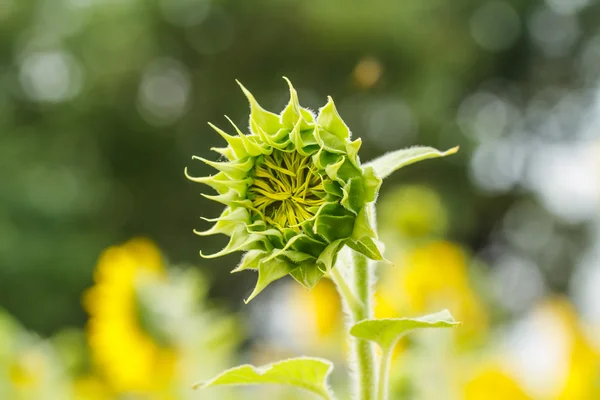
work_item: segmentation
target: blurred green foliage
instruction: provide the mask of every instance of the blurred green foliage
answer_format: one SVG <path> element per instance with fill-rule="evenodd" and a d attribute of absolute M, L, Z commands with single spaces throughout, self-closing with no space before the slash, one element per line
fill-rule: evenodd
<path fill-rule="evenodd" d="M 267 109 L 281 109 L 288 98 L 282 75 L 290 77 L 309 106 L 314 107 L 332 94 L 344 119 L 364 144 L 361 156 L 365 161 L 390 149 L 417 143 L 445 148 L 460 144 L 463 150 L 441 170 L 436 162 L 419 165 L 396 175 L 397 181 L 424 182 L 437 188 L 451 212 L 448 218 L 449 235 L 476 249 L 483 246 L 498 219 L 519 194 L 489 197 L 474 191 L 466 172 L 473 140 L 461 133 L 454 117 L 462 99 L 491 77 L 500 82 L 514 82 L 525 95 L 537 87 L 576 79 L 570 62 L 547 58 L 534 49 L 526 34 L 529 13 L 545 4 L 541 1 L 514 0 L 507 3 L 518 24 L 503 26 L 502 18 L 491 20 L 488 33 L 515 37 L 501 52 L 483 48 L 472 36 L 473 15 L 483 3 L 478 0 L 341 1 L 257 0 L 250 2 L 224 0 L 4 0 L 0 5 L 0 304 L 29 328 L 47 334 L 67 325 L 82 326 L 85 316 L 79 301 L 82 290 L 91 285 L 93 268 L 101 249 L 136 235 L 149 236 L 176 262 L 199 263 L 198 249 L 210 253 L 223 247 L 224 238 L 198 238 L 191 231 L 205 226 L 197 217 L 218 215 L 220 207 L 200 197 L 198 187 L 184 178 L 183 171 L 192 154 L 210 158 L 209 148 L 223 143 L 206 125 L 207 120 L 225 127 L 224 111 L 240 126 L 246 126 L 247 106 L 233 79 L 240 79 Z M 235 308 L 249 291 L 252 279 L 228 275 L 238 255 L 203 263 L 213 282 L 213 295 L 229 299 Z M 579 20 L 583 38 L 591 34 L 599 19 L 595 5 Z M 191 168 L 194 175 L 208 174 L 197 163 Z M 568 274 L 554 286 L 564 287 Z"/>

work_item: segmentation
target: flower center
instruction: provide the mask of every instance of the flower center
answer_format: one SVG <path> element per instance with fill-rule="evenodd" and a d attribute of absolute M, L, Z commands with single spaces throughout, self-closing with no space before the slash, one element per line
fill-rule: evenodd
<path fill-rule="evenodd" d="M 265 155 L 262 160 L 257 162 L 253 182 L 248 190 L 249 198 L 252 202 L 254 209 L 267 223 L 280 229 L 291 228 L 298 232 L 301 223 L 314 216 L 320 206 L 325 202 L 326 194 L 323 184 L 323 179 L 315 170 L 310 157 L 301 156 L 297 151 L 285 152 L 276 150 L 270 155 Z"/>

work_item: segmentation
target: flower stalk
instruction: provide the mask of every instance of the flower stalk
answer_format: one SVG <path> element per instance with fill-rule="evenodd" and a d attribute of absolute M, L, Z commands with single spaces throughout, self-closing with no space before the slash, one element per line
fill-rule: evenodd
<path fill-rule="evenodd" d="M 350 286 L 339 269 L 344 265 L 339 265 L 331 271 L 331 277 L 335 284 L 349 317 L 348 323 L 350 327 L 361 321 L 372 318 L 373 310 L 373 295 L 371 291 L 373 279 L 373 270 L 366 257 L 361 254 L 352 251 L 348 267 L 352 274 Z M 375 366 L 376 358 L 373 344 L 365 340 L 350 337 L 351 343 L 350 365 L 355 367 L 352 385 L 357 400 L 376 400 L 378 391 L 378 383 L 384 377 L 376 375 L 378 371 Z"/>
<path fill-rule="evenodd" d="M 375 351 L 372 343 L 362 339 L 355 339 L 354 347 L 355 357 L 357 361 L 357 370 L 358 398 L 361 400 L 374 400 L 376 395 L 377 379 L 377 370 L 375 366 Z M 354 273 L 354 283 L 355 291 L 359 300 L 363 305 L 359 313 L 356 313 L 353 318 L 353 324 L 371 318 L 373 313 L 373 297 L 371 292 L 372 270 L 367 259 L 364 255 L 352 251 L 352 258 L 353 262 L 352 269 Z"/>

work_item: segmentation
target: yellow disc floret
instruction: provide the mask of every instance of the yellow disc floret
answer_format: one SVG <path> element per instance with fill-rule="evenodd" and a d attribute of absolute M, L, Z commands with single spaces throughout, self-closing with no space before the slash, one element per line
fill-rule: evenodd
<path fill-rule="evenodd" d="M 299 231 L 299 224 L 314 216 L 319 208 L 325 201 L 326 194 L 323 185 L 323 178 L 317 173 L 310 157 L 305 157 L 296 152 L 275 151 L 269 155 L 265 155 L 255 168 L 253 182 L 248 191 L 255 211 L 268 223 L 280 229 L 289 228 Z"/>

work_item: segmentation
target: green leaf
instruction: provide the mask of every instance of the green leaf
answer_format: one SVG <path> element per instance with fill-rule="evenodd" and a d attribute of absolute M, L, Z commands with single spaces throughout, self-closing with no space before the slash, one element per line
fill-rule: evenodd
<path fill-rule="evenodd" d="M 327 385 L 327 380 L 333 368 L 333 364 L 329 361 L 324 359 L 305 357 L 300 357 L 285 360 L 260 367 L 256 367 L 248 364 L 236 367 L 225 371 L 211 380 L 206 382 L 195 385 L 194 388 L 199 388 L 203 389 L 220 385 L 242 385 L 273 384 L 293 386 L 313 393 L 324 399 L 332 399 L 333 395 Z"/>
<path fill-rule="evenodd" d="M 458 151 L 459 147 L 455 147 L 443 152 L 431 147 L 425 147 L 417 146 L 388 153 L 371 161 L 365 165 L 373 168 L 376 175 L 382 179 L 387 177 L 397 170 L 403 167 L 426 159 L 442 157 L 454 154 Z"/>
<path fill-rule="evenodd" d="M 447 310 L 417 318 L 371 319 L 373 320 L 364 320 L 351 327 L 350 334 L 355 337 L 377 343 L 385 352 L 392 348 L 400 338 L 417 329 L 426 328 L 443 328 L 454 327 L 460 324 L 452 316 L 448 310 Z"/>

